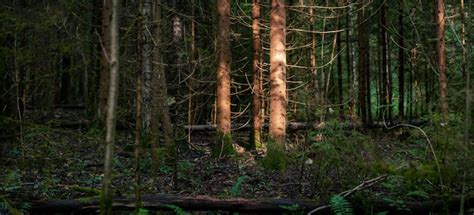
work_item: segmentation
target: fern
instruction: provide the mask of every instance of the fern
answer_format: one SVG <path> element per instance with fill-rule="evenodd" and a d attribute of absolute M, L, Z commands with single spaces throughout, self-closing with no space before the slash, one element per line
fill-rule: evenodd
<path fill-rule="evenodd" d="M 139 208 L 137 212 L 136 211 L 136 215 L 148 215 L 149 213 L 149 211 L 147 209 L 143 208 Z"/>
<path fill-rule="evenodd" d="M 230 191 L 230 195 L 233 197 L 235 197 L 239 195 L 241 190 L 242 185 L 245 180 L 249 178 L 248 176 L 239 176 L 239 177 L 236 182 L 233 186 Z"/>
<path fill-rule="evenodd" d="M 191 215 L 188 213 L 178 206 L 177 206 L 170 204 L 165 204 L 164 206 L 168 208 L 173 210 L 177 215 Z"/>
<path fill-rule="evenodd" d="M 330 202 L 331 211 L 336 215 L 350 215 L 354 214 L 353 211 L 351 204 L 343 197 L 339 195 L 335 195 L 331 197 Z"/>

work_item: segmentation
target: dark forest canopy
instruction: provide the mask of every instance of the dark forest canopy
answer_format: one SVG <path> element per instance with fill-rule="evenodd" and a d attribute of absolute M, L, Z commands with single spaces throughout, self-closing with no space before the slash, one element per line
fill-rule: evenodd
<path fill-rule="evenodd" d="M 0 2 L 0 148 L 0 161 L 6 168 L 0 172 L 5 178 L 17 174 L 36 184 L 35 177 L 22 172 L 48 153 L 32 143 L 57 141 L 59 146 L 67 148 L 67 137 L 97 147 L 93 157 L 100 156 L 95 165 L 105 165 L 104 188 L 110 187 L 113 166 L 123 157 L 134 171 L 128 176 L 134 183 L 134 196 L 139 197 L 142 190 L 154 192 L 138 182 L 159 178 L 158 171 L 167 176 L 169 187 L 160 191 L 179 191 L 183 161 L 190 162 L 193 153 L 214 159 L 249 155 L 266 169 L 300 171 L 300 183 L 306 173 L 319 168 L 314 186 L 336 186 L 321 176 L 344 173 L 320 170 L 335 164 L 343 167 L 348 158 L 358 162 L 354 151 L 371 155 L 361 161 L 368 170 L 356 181 L 358 185 L 370 176 L 385 174 L 392 182 L 392 195 L 400 177 L 406 177 L 405 191 L 439 195 L 464 196 L 472 192 L 473 166 L 472 85 L 472 0 L 339 0 L 335 1 L 299 0 L 210 0 L 68 0 L 62 1 L 40 0 L 13 0 Z M 405 151 L 406 157 L 391 157 L 397 150 L 404 151 L 412 143 L 422 144 L 417 152 Z M 316 194 L 304 195 L 304 185 L 298 185 L 301 192 L 297 195 L 287 194 L 289 198 L 315 198 Z M 0 200 L 14 196 L 10 190 L 0 186 Z M 320 192 L 319 200 L 335 194 L 329 189 Z M 390 144 L 397 141 L 395 148 L 387 149 L 379 145 Z M 103 197 L 111 198 L 113 194 L 106 190 Z M 431 186 L 416 184 L 428 180 Z M 82 187 L 98 187 L 97 182 Z M 342 181 L 346 189 L 352 184 Z M 135 205 L 140 208 L 140 197 Z M 44 168 L 52 169 L 57 163 Z M 143 165 L 149 165 L 145 172 Z"/>

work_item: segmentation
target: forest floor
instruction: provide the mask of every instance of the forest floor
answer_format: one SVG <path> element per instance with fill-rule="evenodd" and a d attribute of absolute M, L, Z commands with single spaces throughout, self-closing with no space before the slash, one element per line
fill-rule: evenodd
<path fill-rule="evenodd" d="M 426 201 L 440 194 L 438 177 L 440 173 L 436 169 L 433 154 L 423 134 L 417 130 L 400 128 L 390 130 L 384 129 L 376 129 L 362 132 L 356 129 L 346 129 L 329 122 L 325 129 L 294 131 L 288 135 L 291 148 L 287 158 L 288 164 L 286 170 L 268 170 L 261 165 L 262 156 L 254 151 L 246 152 L 218 160 L 210 156 L 210 147 L 215 139 L 213 133 L 199 132 L 192 133 L 192 144 L 187 144 L 185 136 L 178 138 L 179 143 L 176 187 L 173 178 L 173 168 L 164 165 L 156 170 L 152 168 L 149 149 L 143 149 L 141 160 L 141 182 L 142 192 L 148 194 L 176 194 L 190 196 L 204 195 L 222 198 L 239 197 L 253 199 L 286 198 L 295 199 L 308 199 L 325 202 L 333 195 L 349 190 L 366 181 L 382 175 L 388 175 L 383 181 L 353 194 L 351 198 L 367 202 L 374 199 L 396 205 L 400 210 L 404 210 L 405 201 Z M 6 141 L 1 145 L 0 196 L 9 198 L 13 201 L 25 201 L 82 198 L 99 195 L 103 173 L 103 133 L 99 129 L 75 127 L 63 128 L 58 122 L 66 117 L 71 121 L 81 121 L 81 117 L 74 114 L 59 113 L 50 120 L 40 123 L 24 123 L 22 144 L 17 140 Z M 117 195 L 133 194 L 134 162 L 133 151 L 134 138 L 133 129 L 118 129 L 115 147 L 113 188 Z M 449 171 L 450 165 L 442 170 L 445 177 L 444 186 L 449 186 L 450 195 L 459 195 L 461 186 L 460 171 Z M 234 139 L 237 144 L 243 145 L 247 144 L 249 135 L 248 131 L 234 131 Z M 456 169 L 462 169 L 457 160 L 444 154 L 444 162 L 451 159 Z"/>

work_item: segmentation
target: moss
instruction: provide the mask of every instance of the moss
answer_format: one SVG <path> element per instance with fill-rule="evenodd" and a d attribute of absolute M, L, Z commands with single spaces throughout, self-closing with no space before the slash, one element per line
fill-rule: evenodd
<path fill-rule="evenodd" d="M 213 146 L 212 151 L 212 157 L 216 158 L 220 158 L 226 156 L 235 154 L 235 151 L 233 147 L 233 139 L 231 134 L 229 133 L 225 134 L 221 133 L 217 133 L 217 140 Z"/>
<path fill-rule="evenodd" d="M 288 157 L 285 152 L 285 148 L 283 144 L 279 144 L 275 143 L 275 141 L 270 140 L 268 144 L 267 155 L 262 159 L 261 163 L 263 167 L 267 169 L 274 170 L 282 171 L 286 169 L 288 161 Z"/>

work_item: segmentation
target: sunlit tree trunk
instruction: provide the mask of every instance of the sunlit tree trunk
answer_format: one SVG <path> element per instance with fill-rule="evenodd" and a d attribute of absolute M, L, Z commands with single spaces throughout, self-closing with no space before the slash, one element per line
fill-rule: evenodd
<path fill-rule="evenodd" d="M 109 63 L 110 43 L 111 43 L 110 28 L 111 6 L 112 0 L 103 0 L 101 12 L 101 28 L 100 47 L 99 45 L 101 56 L 100 73 L 99 94 L 98 109 L 97 113 L 100 120 L 103 120 L 105 116 L 107 108 L 107 99 L 109 91 L 110 73 Z"/>
<path fill-rule="evenodd" d="M 262 126 L 264 119 L 263 115 L 264 113 L 263 88 L 263 79 L 262 56 L 262 50 L 260 31 L 260 21 L 261 17 L 260 8 L 260 0 L 253 0 L 252 11 L 252 15 L 253 23 L 252 21 L 253 49 L 253 58 L 252 62 L 253 74 L 253 87 L 252 91 L 253 99 L 253 138 L 254 144 L 257 149 L 261 149 L 263 147 L 261 137 Z"/>
<path fill-rule="evenodd" d="M 119 38 L 118 13 L 120 2 L 119 0 L 111 0 L 111 17 L 109 29 L 110 33 L 110 48 L 109 57 L 110 71 L 109 78 L 110 76 L 109 91 L 107 105 L 106 131 L 105 146 L 104 170 L 102 198 L 101 201 L 102 208 L 101 209 L 101 214 L 112 214 L 112 190 L 111 186 L 112 176 L 112 164 L 113 152 L 115 137 L 116 115 L 116 109 L 118 96 L 119 72 Z"/>
<path fill-rule="evenodd" d="M 269 132 L 272 139 L 277 143 L 284 144 L 286 133 L 287 116 L 286 113 L 287 104 L 286 81 L 286 53 L 285 49 L 286 45 L 286 23 L 285 0 L 271 0 L 270 25 L 270 121 Z"/>
<path fill-rule="evenodd" d="M 438 56 L 437 67 L 439 75 L 439 95 L 440 109 L 442 116 L 444 122 L 447 122 L 448 118 L 448 111 L 447 90 L 447 86 L 446 63 L 446 55 L 445 38 L 444 33 L 445 35 L 445 11 L 444 0 L 437 0 L 437 14 L 436 18 L 437 24 L 437 54 Z"/>
<path fill-rule="evenodd" d="M 217 46 L 218 52 L 217 82 L 217 130 L 220 135 L 230 135 L 231 129 L 231 111 L 230 107 L 231 103 L 230 92 L 231 77 L 230 72 L 231 55 L 230 46 L 230 36 L 229 32 L 230 24 L 230 0 L 217 0 L 218 22 Z"/>

